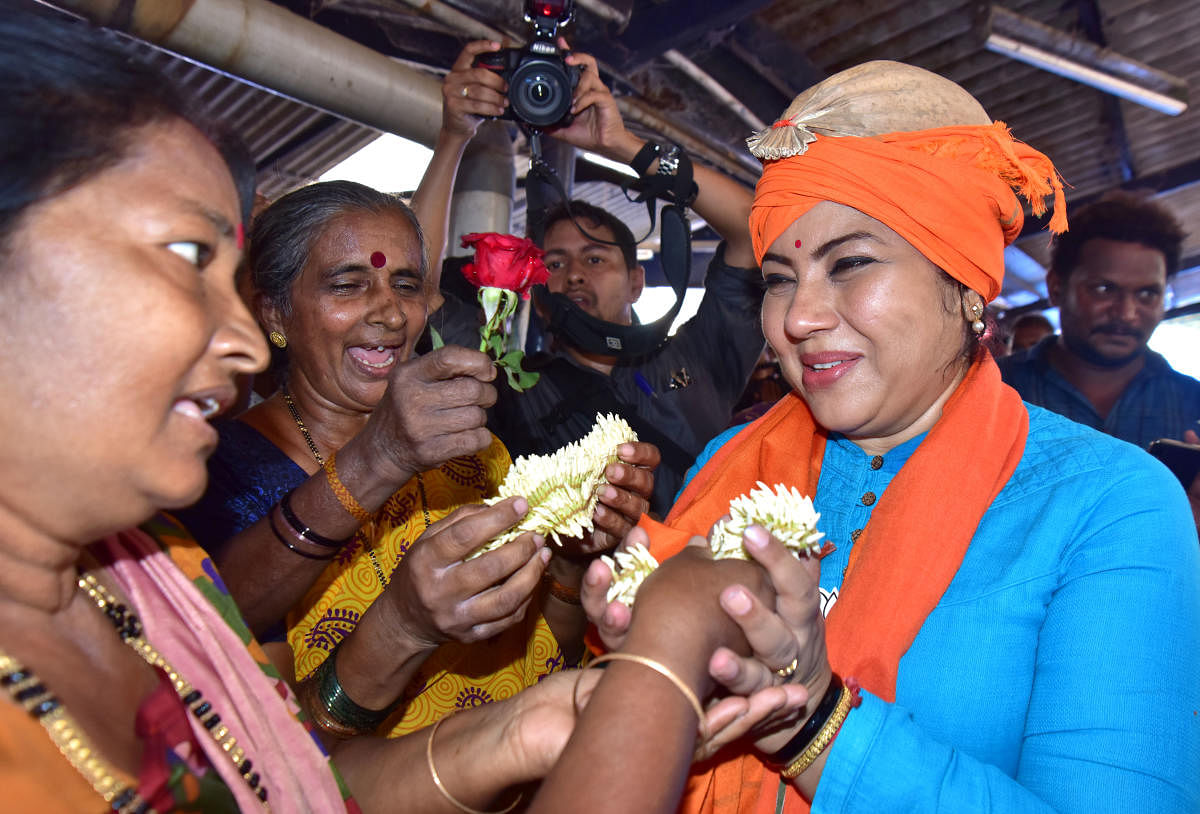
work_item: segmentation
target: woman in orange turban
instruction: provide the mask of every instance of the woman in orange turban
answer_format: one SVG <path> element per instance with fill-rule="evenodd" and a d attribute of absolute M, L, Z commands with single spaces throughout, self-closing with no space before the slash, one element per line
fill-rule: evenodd
<path fill-rule="evenodd" d="M 691 771 L 681 810 L 702 812 L 891 811 L 1195 811 L 1200 809 L 1200 559 L 1185 497 L 1171 474 L 1140 450 L 1020 401 L 980 343 L 983 308 L 1002 289 L 1003 249 L 1023 227 L 1019 192 L 1039 215 L 1047 195 L 1056 199 L 1051 230 L 1065 229 L 1061 185 L 1048 158 L 1015 140 L 960 87 L 927 71 L 894 63 L 870 63 L 836 75 L 799 96 L 775 125 L 749 141 L 764 164 L 750 225 L 766 285 L 762 328 L 794 390 L 761 419 L 716 438 L 706 449 L 664 525 L 645 520 L 626 542 L 647 542 L 660 561 L 709 529 L 756 481 L 793 486 L 813 497 L 831 550 L 818 562 L 793 558 L 759 527 L 746 532 L 746 549 L 765 569 L 777 596 L 729 582 L 714 596 L 747 637 L 752 658 L 719 647 L 709 658 L 645 631 L 674 625 L 667 594 L 674 589 L 694 629 L 708 626 L 694 595 L 705 586 L 685 569 L 669 568 L 651 578 L 653 616 L 638 603 L 625 638 L 629 613 L 604 601 L 607 573 L 594 569 L 585 584 L 588 609 L 608 643 L 694 678 L 697 657 L 709 671 L 690 686 L 702 697 L 718 683 L 739 696 L 803 684 L 809 700 L 799 714 L 784 710 Z M 650 720 L 631 718 L 605 731 L 588 706 L 560 766 L 588 747 L 584 732 L 624 758 L 594 769 L 611 808 L 614 793 L 636 801 L 649 764 L 674 772 L 664 782 L 680 789 L 694 732 L 676 743 Z M 745 729 L 736 719 L 706 744 L 709 751 Z M 709 727 L 730 719 L 716 710 L 746 703 L 733 697 L 708 710 Z M 643 669 L 642 684 L 662 681 Z"/>

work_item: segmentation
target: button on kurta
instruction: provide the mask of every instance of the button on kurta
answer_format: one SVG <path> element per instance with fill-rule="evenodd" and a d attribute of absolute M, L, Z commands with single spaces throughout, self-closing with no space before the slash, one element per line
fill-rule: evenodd
<path fill-rule="evenodd" d="M 875 493 L 868 491 L 861 496 L 861 501 L 864 506 L 870 506 L 874 504 L 876 500 L 876 496 Z"/>
<path fill-rule="evenodd" d="M 850 537 L 852 543 L 856 542 L 864 530 L 861 528 L 852 530 Z"/>
<path fill-rule="evenodd" d="M 875 455 L 871 460 L 869 464 L 872 470 L 879 470 L 883 465 L 884 461 L 883 456 Z"/>

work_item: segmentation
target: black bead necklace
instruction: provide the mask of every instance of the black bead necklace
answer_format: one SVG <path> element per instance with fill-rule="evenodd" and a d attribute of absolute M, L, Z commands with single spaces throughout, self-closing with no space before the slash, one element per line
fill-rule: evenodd
<path fill-rule="evenodd" d="M 153 646 L 142 637 L 142 625 L 139 618 L 122 604 L 91 574 L 82 574 L 78 580 L 78 586 L 92 599 L 113 625 L 121 639 L 145 661 L 165 674 L 178 696 L 229 758 L 243 779 L 269 812 L 268 792 L 258 772 L 254 771 L 253 764 L 235 738 L 208 701 L 204 700 L 202 693 L 187 682 Z"/>

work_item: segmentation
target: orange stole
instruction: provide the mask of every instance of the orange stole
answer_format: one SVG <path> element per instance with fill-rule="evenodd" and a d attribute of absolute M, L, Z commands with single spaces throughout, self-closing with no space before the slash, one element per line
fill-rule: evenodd
<path fill-rule="evenodd" d="M 948 587 L 986 510 L 1012 474 L 1022 456 L 1028 431 L 1028 414 L 1015 391 L 1003 384 L 991 355 L 981 351 L 943 409 L 942 416 L 880 498 L 862 535 L 854 546 L 838 599 L 826 620 L 826 639 L 830 663 L 837 674 L 856 677 L 864 688 L 888 702 L 893 701 L 899 661 Z M 797 486 L 812 496 L 816 491 L 826 436 L 801 398 L 793 393 L 719 449 L 678 498 L 664 525 L 642 519 L 651 537 L 651 551 L 660 561 L 678 551 L 692 535 L 706 535 L 712 524 L 727 512 L 729 500 L 750 490 L 758 480 Z M 780 778 L 751 753 L 706 763 L 691 775 L 679 811 L 719 814 L 774 812 Z M 808 812 L 808 804 L 789 783 L 784 812 Z"/>

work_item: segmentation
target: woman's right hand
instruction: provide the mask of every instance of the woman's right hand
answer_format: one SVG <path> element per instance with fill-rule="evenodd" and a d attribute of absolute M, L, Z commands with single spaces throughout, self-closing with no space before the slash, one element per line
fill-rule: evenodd
<path fill-rule="evenodd" d="M 400 562 L 378 604 L 387 609 L 391 628 L 402 632 L 417 649 L 431 650 L 446 641 L 473 642 L 493 637 L 524 617 L 550 554 L 542 537 L 527 533 L 491 552 L 467 561 L 465 557 L 519 521 L 529 509 L 526 501 L 518 496 L 492 505 L 464 505 L 431 526 L 412 546 Z"/>
<path fill-rule="evenodd" d="M 763 567 L 779 590 L 773 601 L 765 603 L 751 591 L 734 584 L 721 593 L 721 605 L 745 635 L 753 652 L 751 656 L 718 647 L 709 663 L 710 675 L 734 695 L 750 695 L 781 683 L 776 671 L 796 661 L 795 671 L 784 683 L 804 685 L 810 700 L 807 710 L 785 710 L 760 722 L 753 729 L 756 748 L 769 754 L 785 745 L 822 697 L 831 680 L 832 675 L 825 644 L 825 627 L 819 592 L 820 561 L 814 557 L 797 558 L 763 528 L 753 525 L 744 536 L 745 545 L 751 557 Z"/>
<path fill-rule="evenodd" d="M 371 470 L 386 478 L 393 492 L 416 474 L 432 469 L 453 458 L 482 451 L 492 443 L 492 436 L 486 428 L 486 411 L 497 399 L 493 384 L 497 369 L 486 354 L 464 347 L 449 345 L 399 364 L 392 372 L 387 390 L 363 430 L 350 444 L 362 443 L 363 454 L 369 457 Z"/>

